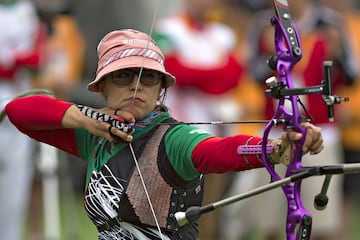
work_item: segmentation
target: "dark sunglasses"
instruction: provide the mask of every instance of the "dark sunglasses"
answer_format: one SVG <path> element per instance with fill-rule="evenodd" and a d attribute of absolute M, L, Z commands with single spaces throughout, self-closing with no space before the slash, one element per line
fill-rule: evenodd
<path fill-rule="evenodd" d="M 139 74 L 140 76 L 140 83 L 146 86 L 153 86 L 158 85 L 164 74 L 154 70 L 143 69 L 141 73 L 141 75 L 140 73 L 140 69 L 123 69 L 111 73 L 111 76 L 113 84 L 120 86 L 125 86 L 131 84 L 134 79 L 135 74 L 138 78 Z"/>

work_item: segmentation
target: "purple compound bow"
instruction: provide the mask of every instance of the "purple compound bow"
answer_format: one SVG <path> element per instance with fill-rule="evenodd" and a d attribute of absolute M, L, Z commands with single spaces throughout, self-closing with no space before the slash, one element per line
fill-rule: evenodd
<path fill-rule="evenodd" d="M 291 72 L 296 63 L 302 58 L 302 53 L 299 36 L 289 13 L 289 8 L 287 0 L 274 0 L 274 6 L 276 14 L 270 21 L 275 28 L 275 44 L 276 56 L 269 59 L 269 66 L 273 66 L 278 74 L 277 78 L 269 78 L 266 83 L 271 88 L 265 92 L 267 96 L 275 98 L 279 100 L 277 108 L 271 121 L 266 125 L 263 136 L 262 157 L 265 166 L 274 181 L 278 181 L 282 179 L 271 164 L 265 150 L 267 141 L 269 134 L 275 123 L 275 119 L 285 119 L 284 130 L 291 129 L 302 133 L 303 137 L 300 141 L 293 143 L 292 150 L 294 153 L 294 158 L 286 171 L 285 177 L 291 176 L 302 168 L 302 146 L 305 140 L 306 130 L 301 124 L 302 118 L 298 105 L 298 94 L 304 89 L 297 89 L 300 91 L 295 91 L 294 84 L 291 76 Z M 286 225 L 286 235 L 288 240 L 301 239 L 309 239 L 311 234 L 312 219 L 311 214 L 303 205 L 301 197 L 301 185 L 302 181 L 295 181 L 282 186 L 287 202 L 288 207 Z M 291 110 L 285 107 L 286 100 L 291 103 Z"/>

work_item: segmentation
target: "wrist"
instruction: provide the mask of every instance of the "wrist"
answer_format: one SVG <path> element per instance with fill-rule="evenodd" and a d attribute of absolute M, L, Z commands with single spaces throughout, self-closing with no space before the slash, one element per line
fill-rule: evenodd
<path fill-rule="evenodd" d="M 275 165 L 276 164 L 280 164 L 289 165 L 291 161 L 291 144 L 287 143 L 288 142 L 285 143 L 281 140 L 272 140 L 270 144 L 272 144 L 274 149 L 273 152 L 268 155 L 269 157 L 270 162 Z"/>
<path fill-rule="evenodd" d="M 85 116 L 76 105 L 73 105 L 68 108 L 63 116 L 62 121 L 62 126 L 65 128 L 83 128 L 82 124 L 83 126 Z"/>
<path fill-rule="evenodd" d="M 268 153 L 268 157 L 270 161 L 270 163 L 274 165 L 279 164 L 281 155 L 281 141 L 279 140 L 274 140 L 276 139 L 272 140 L 268 143 L 271 144 L 273 146 L 273 150 L 269 155 Z"/>

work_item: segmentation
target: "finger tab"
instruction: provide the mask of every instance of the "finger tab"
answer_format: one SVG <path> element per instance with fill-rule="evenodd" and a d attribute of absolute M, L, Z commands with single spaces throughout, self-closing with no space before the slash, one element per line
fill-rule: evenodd
<path fill-rule="evenodd" d="M 117 115 L 114 115 L 113 118 L 118 121 L 123 123 L 124 121 L 125 123 L 125 119 Z"/>

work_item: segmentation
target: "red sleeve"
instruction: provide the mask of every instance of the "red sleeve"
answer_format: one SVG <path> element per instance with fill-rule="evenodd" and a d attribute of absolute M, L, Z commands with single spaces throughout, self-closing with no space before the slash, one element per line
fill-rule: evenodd
<path fill-rule="evenodd" d="M 192 157 L 194 165 L 197 170 L 202 173 L 222 173 L 234 171 L 239 171 L 248 170 L 253 168 L 257 168 L 264 167 L 263 163 L 260 160 L 260 156 L 255 154 L 251 155 L 241 155 L 237 153 L 237 148 L 241 145 L 258 145 L 262 143 L 262 138 L 258 137 L 254 137 L 245 135 L 239 135 L 235 136 L 227 137 L 223 138 L 217 137 L 208 138 L 198 144 L 195 148 L 192 153 Z"/>
<path fill-rule="evenodd" d="M 215 68 L 197 68 L 193 66 L 188 66 L 181 62 L 176 55 L 170 55 L 166 57 L 165 63 L 167 70 L 173 74 L 176 78 L 176 82 L 177 86 L 188 87 L 186 86 L 196 87 L 205 92 L 211 94 L 219 95 L 224 93 L 236 87 L 238 83 L 243 72 L 243 67 L 234 56 L 230 55 L 224 59 L 224 64 Z"/>
<path fill-rule="evenodd" d="M 79 156 L 76 145 L 74 129 L 66 129 L 62 127 L 62 118 L 67 109 L 74 104 L 43 95 L 35 95 L 16 99 L 6 105 L 6 112 L 9 119 L 20 131 L 34 139 L 51 145 L 76 156 Z"/>

